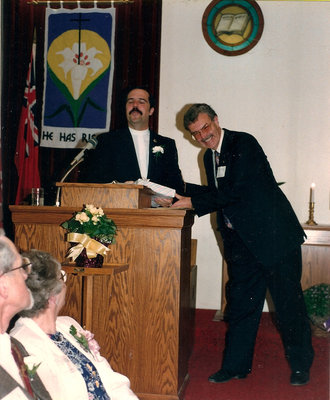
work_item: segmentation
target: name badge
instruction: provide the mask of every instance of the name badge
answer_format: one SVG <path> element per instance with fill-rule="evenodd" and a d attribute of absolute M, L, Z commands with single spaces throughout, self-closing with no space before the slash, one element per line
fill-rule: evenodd
<path fill-rule="evenodd" d="M 220 166 L 219 168 L 218 166 L 217 173 L 217 178 L 221 178 L 225 176 L 226 168 L 226 166 Z"/>

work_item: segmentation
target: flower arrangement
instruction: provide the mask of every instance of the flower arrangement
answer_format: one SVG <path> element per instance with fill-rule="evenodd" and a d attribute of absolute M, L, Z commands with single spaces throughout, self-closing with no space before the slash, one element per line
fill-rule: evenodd
<path fill-rule="evenodd" d="M 98 255 L 104 256 L 109 249 L 105 246 L 111 243 L 115 243 L 115 237 L 117 228 L 114 222 L 105 216 L 102 208 L 98 208 L 91 204 L 86 204 L 81 212 L 76 212 L 71 219 L 62 223 L 61 226 L 68 231 L 67 240 L 69 242 L 78 244 L 70 249 L 67 257 L 75 259 L 79 256 L 81 252 L 85 249 L 89 259 L 94 258 Z"/>
<path fill-rule="evenodd" d="M 79 331 L 79 334 L 76 328 L 72 325 L 70 327 L 70 333 L 84 349 L 86 351 L 92 354 L 97 361 L 100 356 L 100 347 L 96 340 L 94 339 L 94 335 L 90 331 L 84 330 Z"/>
<path fill-rule="evenodd" d="M 152 149 L 152 153 L 155 154 L 156 159 L 157 158 L 162 154 L 164 154 L 164 147 L 159 145 L 158 146 L 154 146 Z"/>
<path fill-rule="evenodd" d="M 84 234 L 101 242 L 109 244 L 115 242 L 116 228 L 117 230 L 115 223 L 110 219 L 105 216 L 102 208 L 98 208 L 93 205 L 87 204 L 81 212 L 77 212 L 71 219 L 61 224 L 62 227 L 70 232 L 74 232 Z"/>

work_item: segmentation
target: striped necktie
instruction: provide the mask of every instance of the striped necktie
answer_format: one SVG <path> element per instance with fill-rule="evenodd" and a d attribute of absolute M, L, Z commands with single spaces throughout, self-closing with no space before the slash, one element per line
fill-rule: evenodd
<path fill-rule="evenodd" d="M 16 363 L 21 377 L 24 384 L 25 388 L 31 396 L 33 398 L 35 398 L 33 390 L 31 386 L 30 380 L 27 373 L 26 367 L 24 363 L 23 357 L 15 343 L 11 340 L 11 351 L 14 359 Z"/>

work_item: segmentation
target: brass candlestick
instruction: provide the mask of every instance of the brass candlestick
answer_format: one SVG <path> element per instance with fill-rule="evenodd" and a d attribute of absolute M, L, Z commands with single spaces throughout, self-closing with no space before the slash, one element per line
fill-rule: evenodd
<path fill-rule="evenodd" d="M 310 200 L 309 205 L 309 218 L 307 222 L 306 220 L 306 224 L 309 225 L 318 225 L 314 220 L 314 210 L 315 202 L 311 202 Z"/>

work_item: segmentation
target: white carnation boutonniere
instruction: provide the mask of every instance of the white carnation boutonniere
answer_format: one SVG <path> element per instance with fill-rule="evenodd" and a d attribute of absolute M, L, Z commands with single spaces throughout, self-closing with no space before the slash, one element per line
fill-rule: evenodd
<path fill-rule="evenodd" d="M 162 154 L 164 154 L 164 147 L 159 145 L 158 146 L 154 146 L 152 149 L 152 152 L 155 156 L 157 158 Z"/>
<path fill-rule="evenodd" d="M 92 355 L 98 362 L 100 359 L 100 347 L 96 340 L 94 338 L 94 334 L 87 330 L 79 330 L 79 333 L 77 330 L 72 324 L 70 327 L 70 334 L 74 337 L 84 350 L 92 354 Z"/>
<path fill-rule="evenodd" d="M 36 374 L 41 362 L 37 362 L 40 361 L 34 356 L 31 355 L 29 356 L 24 357 L 24 363 L 27 374 L 30 380 L 34 380 L 33 379 Z"/>

